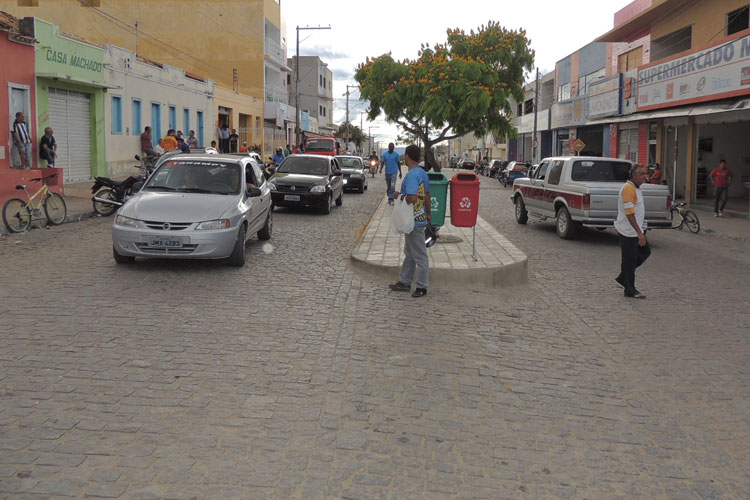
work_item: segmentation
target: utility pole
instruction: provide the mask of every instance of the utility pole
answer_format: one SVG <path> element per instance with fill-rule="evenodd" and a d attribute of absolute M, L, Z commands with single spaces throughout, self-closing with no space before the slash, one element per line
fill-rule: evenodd
<path fill-rule="evenodd" d="M 358 88 L 358 85 L 347 85 L 346 88 L 346 145 L 346 149 L 348 149 L 350 137 L 350 130 L 349 109 L 349 94 L 350 96 L 349 88 Z"/>
<path fill-rule="evenodd" d="M 300 123 L 300 117 L 299 96 L 300 98 L 299 85 L 300 80 L 299 73 L 299 43 L 300 45 L 299 34 L 300 30 L 316 30 L 331 29 L 331 26 L 323 27 L 320 26 L 316 27 L 312 27 L 306 26 L 304 27 L 296 26 L 296 45 L 295 68 L 295 140 L 296 144 L 295 145 L 299 147 L 300 143 L 300 134 L 301 130 Z"/>
<path fill-rule="evenodd" d="M 533 131 L 532 154 L 532 163 L 536 162 L 538 144 L 537 137 L 537 122 L 538 108 L 539 86 L 539 69 L 537 68 L 535 89 L 534 108 L 534 122 Z"/>

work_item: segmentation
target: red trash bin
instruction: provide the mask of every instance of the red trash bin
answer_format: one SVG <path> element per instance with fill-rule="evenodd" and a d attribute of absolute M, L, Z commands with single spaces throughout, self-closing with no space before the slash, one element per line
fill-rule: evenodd
<path fill-rule="evenodd" d="M 479 178 L 474 173 L 457 173 L 452 178 L 450 182 L 451 224 L 456 227 L 472 227 L 476 225 L 480 184 Z"/>

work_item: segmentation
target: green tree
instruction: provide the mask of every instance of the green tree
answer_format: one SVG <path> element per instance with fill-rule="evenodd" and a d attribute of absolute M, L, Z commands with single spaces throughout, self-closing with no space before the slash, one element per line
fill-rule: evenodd
<path fill-rule="evenodd" d="M 492 131 L 513 137 L 516 132 L 510 121 L 511 113 L 510 98 L 523 102 L 524 73 L 532 69 L 534 56 L 524 30 L 509 30 L 492 21 L 467 35 L 463 30 L 447 30 L 447 43 L 431 46 L 423 44 L 416 60 L 395 61 L 389 53 L 373 59 L 368 58 L 358 66 L 355 78 L 360 86 L 361 98 L 370 102 L 369 119 L 373 120 L 383 113 L 388 121 L 400 125 L 403 130 L 420 138 L 425 148 L 425 161 L 434 168 L 436 163 L 432 150 L 432 145 L 473 132 L 477 137 Z"/>
<path fill-rule="evenodd" d="M 362 131 L 358 126 L 349 123 L 349 140 L 355 144 L 359 149 L 365 139 L 365 136 Z M 335 135 L 338 138 L 343 139 L 342 144 L 343 146 L 343 141 L 345 141 L 347 136 L 347 123 L 345 122 L 340 125 L 338 130 Z"/>

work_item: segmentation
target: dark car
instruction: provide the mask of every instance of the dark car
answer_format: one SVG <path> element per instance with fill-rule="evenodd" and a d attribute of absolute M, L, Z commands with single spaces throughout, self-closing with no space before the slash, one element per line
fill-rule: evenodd
<path fill-rule="evenodd" d="M 320 208 L 326 214 L 330 213 L 332 204 L 335 200 L 336 206 L 341 206 L 343 202 L 343 173 L 337 160 L 332 156 L 301 154 L 289 156 L 283 161 L 269 180 L 274 207 L 285 207 L 304 206 Z"/>
<path fill-rule="evenodd" d="M 484 170 L 484 175 L 488 176 L 492 178 L 496 178 L 499 173 L 507 166 L 508 162 L 499 160 L 492 160 L 488 167 Z"/>
<path fill-rule="evenodd" d="M 460 169 L 474 170 L 476 166 L 475 162 L 471 160 L 464 160 L 460 165 Z"/>
<path fill-rule="evenodd" d="M 343 173 L 344 181 L 344 189 L 349 190 L 356 190 L 360 193 L 364 193 L 367 188 L 367 181 L 366 174 L 369 170 L 365 168 L 365 163 L 361 157 L 340 155 L 335 157 L 338 162 Z"/>
<path fill-rule="evenodd" d="M 515 179 L 523 177 L 526 177 L 531 165 L 520 161 L 510 161 L 502 173 L 497 177 L 504 187 L 510 185 L 512 186 Z"/>

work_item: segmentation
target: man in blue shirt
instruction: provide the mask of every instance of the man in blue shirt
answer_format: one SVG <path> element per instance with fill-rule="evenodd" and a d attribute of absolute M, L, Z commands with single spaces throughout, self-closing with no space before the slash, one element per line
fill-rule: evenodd
<path fill-rule="evenodd" d="M 396 192 L 394 196 L 404 195 L 407 203 L 411 204 L 414 212 L 414 229 L 409 233 L 405 235 L 404 258 L 398 282 L 389 285 L 390 289 L 397 291 L 409 291 L 416 272 L 416 288 L 412 294 L 414 298 L 426 296 L 429 278 L 429 264 L 425 236 L 425 228 L 431 220 L 430 209 L 431 203 L 429 177 L 419 165 L 420 148 L 415 145 L 411 145 L 406 148 L 405 155 L 405 161 L 409 171 L 403 179 L 401 186 L 401 193 Z"/>
<path fill-rule="evenodd" d="M 383 153 L 381 160 L 381 167 L 385 165 L 385 178 L 387 186 L 388 202 L 391 206 L 394 202 L 394 194 L 396 182 L 396 173 L 400 177 L 402 177 L 401 170 L 400 155 L 394 151 L 395 147 L 394 143 L 389 143 L 387 152 Z"/>

